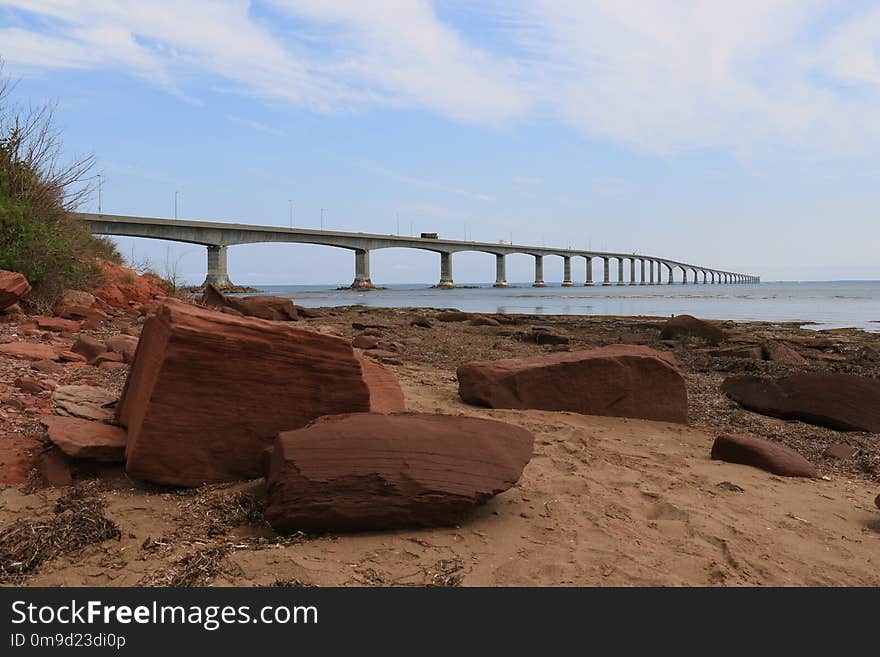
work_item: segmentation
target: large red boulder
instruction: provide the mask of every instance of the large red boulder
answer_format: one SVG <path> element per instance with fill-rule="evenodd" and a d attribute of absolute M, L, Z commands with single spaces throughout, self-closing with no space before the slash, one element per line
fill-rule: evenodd
<path fill-rule="evenodd" d="M 684 380 L 672 356 L 643 346 L 613 345 L 588 351 L 560 352 L 534 357 L 468 363 L 458 367 L 459 393 L 464 402 L 492 408 L 531 409 L 567 411 L 585 414 L 637 418 L 685 423 L 687 419 L 687 394 Z"/>
<path fill-rule="evenodd" d="M 128 427 L 127 471 L 131 476 L 161 484 L 189 486 L 259 477 L 263 452 L 279 432 L 302 427 L 318 416 L 371 410 L 371 395 L 359 362 L 346 339 L 296 328 L 284 323 L 235 316 L 176 301 L 166 301 L 147 317 L 117 412 L 120 424 Z"/>
<path fill-rule="evenodd" d="M 26 295 L 30 292 L 31 287 L 25 276 L 19 273 L 4 270 L 0 270 L 0 312 L 16 304 Z"/>
<path fill-rule="evenodd" d="M 464 513 L 515 484 L 532 455 L 533 435 L 523 428 L 492 420 L 455 416 L 420 414 L 356 414 L 322 418 L 303 429 L 280 433 L 268 461 L 266 518 L 277 531 L 352 531 L 452 524 L 459 521 Z"/>
<path fill-rule="evenodd" d="M 827 373 L 801 373 L 777 379 L 764 378 L 750 375 L 730 377 L 723 382 L 721 391 L 747 409 L 766 415 L 787 419 L 792 419 L 845 431 L 863 431 L 880 433 L 880 380 L 849 374 Z"/>
<path fill-rule="evenodd" d="M 105 423 L 72 417 L 50 415 L 42 418 L 41 422 L 47 429 L 49 439 L 63 452 L 72 458 L 91 459 L 106 462 L 125 462 L 126 434 L 125 429 Z"/>
<path fill-rule="evenodd" d="M 798 453 L 782 444 L 774 443 L 754 436 L 743 434 L 725 434 L 717 437 L 712 447 L 711 458 L 756 467 L 781 476 L 796 477 L 819 477 L 816 467 Z"/>
<path fill-rule="evenodd" d="M 689 315 L 679 315 L 668 320 L 663 327 L 660 335 L 661 339 L 676 339 L 684 337 L 691 337 L 700 339 L 711 345 L 718 346 L 724 339 L 724 334 L 722 330 L 714 325 Z"/>

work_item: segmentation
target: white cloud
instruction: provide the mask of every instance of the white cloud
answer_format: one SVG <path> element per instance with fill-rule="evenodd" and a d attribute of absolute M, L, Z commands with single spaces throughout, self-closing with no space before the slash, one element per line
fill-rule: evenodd
<path fill-rule="evenodd" d="M 880 103 L 880 8 L 843 6 L 830 0 L 747 0 L 724 2 L 641 0 L 488 0 L 477 8 L 430 0 L 266 0 L 258 1 L 156 0 L 147 3 L 134 0 L 0 0 L 26 18 L 0 30 L 0 54 L 17 68 L 102 68 L 129 72 L 190 93 L 217 86 L 199 79 L 205 75 L 225 81 L 237 91 L 327 112 L 361 111 L 376 107 L 426 109 L 460 121 L 499 125 L 526 118 L 556 118 L 586 135 L 663 153 L 687 149 L 713 148 L 742 153 L 777 146 L 823 152 L 875 149 L 880 145 L 880 124 L 875 119 Z"/>

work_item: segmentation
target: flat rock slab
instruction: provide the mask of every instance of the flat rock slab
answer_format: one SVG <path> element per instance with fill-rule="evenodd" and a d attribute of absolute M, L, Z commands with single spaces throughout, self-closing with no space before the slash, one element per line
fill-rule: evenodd
<path fill-rule="evenodd" d="M 0 354 L 15 358 L 32 361 L 51 360 L 58 360 L 59 356 L 59 349 L 51 345 L 39 343 L 14 342 L 12 343 L 0 344 Z"/>
<path fill-rule="evenodd" d="M 56 412 L 60 414 L 95 421 L 112 421 L 114 416 L 113 404 L 118 400 L 115 394 L 105 389 L 94 386 L 83 385 L 58 386 L 53 393 L 52 399 Z"/>
<path fill-rule="evenodd" d="M 713 459 L 756 467 L 780 476 L 793 477 L 819 477 L 818 470 L 800 454 L 786 446 L 753 436 L 744 434 L 725 434 L 717 437 L 710 452 Z"/>
<path fill-rule="evenodd" d="M 303 429 L 281 433 L 275 443 L 269 461 L 267 476 L 268 505 L 264 516 L 277 531 L 356 531 L 458 523 L 466 512 L 515 484 L 532 455 L 534 436 L 523 428 L 496 421 L 469 417 L 422 414 L 353 414 L 322 418 Z"/>
<path fill-rule="evenodd" d="M 458 368 L 459 393 L 464 402 L 492 408 L 529 409 L 567 411 L 585 414 L 636 418 L 687 423 L 687 394 L 684 380 L 672 356 L 643 346 L 627 345 L 613 345 L 588 351 L 561 352 L 532 357 L 468 363 Z"/>
<path fill-rule="evenodd" d="M 777 379 L 765 378 L 750 375 L 730 377 L 723 382 L 722 391 L 729 397 L 747 409 L 770 416 L 801 421 L 844 431 L 863 431 L 880 433 L 880 380 L 848 374 L 827 373 L 801 373 Z"/>
<path fill-rule="evenodd" d="M 63 452 L 71 457 L 81 459 L 90 459 L 105 462 L 125 462 L 126 432 L 122 428 L 104 423 L 71 417 L 53 415 L 42 418 L 41 423 L 48 429 L 48 437 Z"/>
<path fill-rule="evenodd" d="M 133 477 L 160 484 L 190 486 L 256 478 L 263 474 L 263 454 L 280 432 L 302 427 L 321 415 L 370 411 L 371 394 L 360 364 L 348 340 L 294 327 L 289 323 L 235 316 L 171 300 L 161 303 L 146 320 L 118 410 L 119 423 L 128 428 L 127 472 Z"/>
<path fill-rule="evenodd" d="M 56 332 L 72 333 L 79 330 L 81 323 L 78 321 L 70 319 L 65 319 L 58 317 L 37 317 L 35 320 L 38 328 L 42 330 Z"/>

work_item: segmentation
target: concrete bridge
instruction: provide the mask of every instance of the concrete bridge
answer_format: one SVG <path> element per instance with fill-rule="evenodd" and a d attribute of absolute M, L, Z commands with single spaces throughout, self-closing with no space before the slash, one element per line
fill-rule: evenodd
<path fill-rule="evenodd" d="M 686 284 L 759 283 L 761 277 L 681 262 L 658 256 L 508 244 L 442 239 L 430 239 L 406 236 L 344 232 L 225 223 L 85 213 L 77 213 L 77 217 L 89 224 L 93 234 L 161 239 L 207 246 L 207 274 L 205 283 L 211 283 L 222 289 L 232 286 L 227 274 L 227 251 L 229 246 L 241 244 L 276 242 L 316 244 L 348 249 L 354 252 L 355 261 L 353 289 L 370 289 L 374 287 L 370 275 L 370 253 L 374 250 L 397 247 L 410 248 L 432 251 L 440 255 L 440 276 L 437 288 L 454 288 L 452 254 L 464 251 L 484 252 L 495 255 L 496 265 L 495 287 L 507 287 L 505 257 L 511 254 L 527 254 L 534 258 L 535 275 L 534 286 L 544 287 L 544 257 L 561 257 L 563 265 L 563 286 L 573 286 L 571 263 L 573 258 L 585 258 L 586 267 L 585 286 L 594 285 L 594 260 L 601 261 L 601 278 L 597 281 L 603 285 L 655 285 L 676 283 L 675 272 L 680 272 L 680 282 Z M 611 280 L 612 262 L 616 263 L 616 278 Z"/>

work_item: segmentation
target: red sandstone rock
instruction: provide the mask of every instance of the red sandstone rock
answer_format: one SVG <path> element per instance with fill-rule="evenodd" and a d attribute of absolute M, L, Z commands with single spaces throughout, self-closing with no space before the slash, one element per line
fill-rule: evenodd
<path fill-rule="evenodd" d="M 588 351 L 562 352 L 533 357 L 469 363 L 458 367 L 459 393 L 464 402 L 492 408 L 555 410 L 587 414 L 637 418 L 685 423 L 687 419 L 687 395 L 684 380 L 671 356 L 642 346 L 614 345 Z"/>
<path fill-rule="evenodd" d="M 541 345 L 551 345 L 568 344 L 570 341 L 569 337 L 552 328 L 536 326 L 532 327 L 530 331 L 517 332 L 515 335 L 516 339 L 526 342 L 531 342 Z"/>
<path fill-rule="evenodd" d="M 121 354 L 113 352 L 105 352 L 99 355 L 90 363 L 97 367 L 104 363 L 110 362 L 123 363 L 123 357 Z"/>
<path fill-rule="evenodd" d="M 217 309 L 231 309 L 246 316 L 275 321 L 295 321 L 299 319 L 291 298 L 271 296 L 258 296 L 238 297 L 225 295 L 209 283 L 205 288 L 200 301 L 202 305 Z"/>
<path fill-rule="evenodd" d="M 84 321 L 89 321 L 95 324 L 109 319 L 109 315 L 98 308 L 83 306 L 73 305 L 71 306 L 59 306 L 55 308 L 55 312 L 56 316 L 67 319 Z"/>
<path fill-rule="evenodd" d="M 418 526 L 455 524 L 468 511 L 515 484 L 532 455 L 533 436 L 523 428 L 491 420 L 465 417 L 421 414 L 354 414 L 322 418 L 303 429 L 280 433 L 268 462 L 266 518 L 277 531 L 356 531 Z"/>
<path fill-rule="evenodd" d="M 711 356 L 719 358 L 739 358 L 759 360 L 763 360 L 763 354 L 761 346 L 737 346 L 718 349 L 712 351 Z"/>
<path fill-rule="evenodd" d="M 804 365 L 808 362 L 804 357 L 792 348 L 779 342 L 769 341 L 762 344 L 762 354 L 765 360 L 777 362 L 788 365 Z"/>
<path fill-rule="evenodd" d="M 75 320 L 65 319 L 57 317 L 36 317 L 37 327 L 42 330 L 56 332 L 60 332 L 71 333 L 80 330 L 80 322 Z"/>
<path fill-rule="evenodd" d="M 771 416 L 802 421 L 845 431 L 864 431 L 880 433 L 880 380 L 848 374 L 802 373 L 774 380 L 752 376 L 738 376 L 725 379 L 721 391 L 747 409 Z"/>
<path fill-rule="evenodd" d="M 14 343 L 0 344 L 0 354 L 15 358 L 33 361 L 50 360 L 59 360 L 59 352 L 58 348 L 50 345 L 39 343 L 15 342 Z"/>
<path fill-rule="evenodd" d="M 87 362 L 91 363 L 98 356 L 106 351 L 106 345 L 96 338 L 85 335 L 81 335 L 72 346 L 70 350 L 71 351 L 84 357 Z"/>
<path fill-rule="evenodd" d="M 405 400 L 396 375 L 390 370 L 379 363 L 365 358 L 359 358 L 362 367 L 363 377 L 370 391 L 370 410 L 375 413 L 395 413 L 405 411 Z"/>
<path fill-rule="evenodd" d="M 36 378 L 27 376 L 17 377 L 14 382 L 15 386 L 24 392 L 31 394 L 39 394 L 43 392 L 44 388 Z"/>
<path fill-rule="evenodd" d="M 106 346 L 110 351 L 121 355 L 125 363 L 131 363 L 137 348 L 138 342 L 138 338 L 123 334 L 118 334 L 107 339 Z"/>
<path fill-rule="evenodd" d="M 381 349 L 371 349 L 363 351 L 363 355 L 387 364 L 398 365 L 402 364 L 398 353 Z"/>
<path fill-rule="evenodd" d="M 26 278 L 20 273 L 3 270 L 0 270 L 0 311 L 5 310 L 16 303 L 31 291 L 31 287 Z"/>
<path fill-rule="evenodd" d="M 31 368 L 42 373 L 51 375 L 58 374 L 63 371 L 63 365 L 51 360 L 39 360 L 31 363 Z"/>
<path fill-rule="evenodd" d="M 88 385 L 67 385 L 57 387 L 53 392 L 52 401 L 58 414 L 90 420 L 103 421 L 111 421 L 114 416 L 113 406 L 117 399 L 115 394 L 101 387 Z"/>
<path fill-rule="evenodd" d="M 493 318 L 482 315 L 475 315 L 470 319 L 469 324 L 475 326 L 500 326 L 500 322 Z"/>
<path fill-rule="evenodd" d="M 679 315 L 668 320 L 662 329 L 660 335 L 661 339 L 676 339 L 684 337 L 693 337 L 701 339 L 714 346 L 719 345 L 724 339 L 724 334 L 721 329 L 711 324 L 689 315 Z"/>
<path fill-rule="evenodd" d="M 94 363 L 96 364 L 94 365 L 100 369 L 107 370 L 117 370 L 126 369 L 127 365 L 123 362 L 109 361 L 102 361 Z"/>
<path fill-rule="evenodd" d="M 361 335 L 356 337 L 352 341 L 352 346 L 359 349 L 373 349 L 377 348 L 379 341 L 375 336 Z"/>
<path fill-rule="evenodd" d="M 783 445 L 745 434 L 725 434 L 717 437 L 711 451 L 711 458 L 756 467 L 781 476 L 794 477 L 818 477 L 819 473 L 812 464 L 795 451 Z"/>
<path fill-rule="evenodd" d="M 75 352 L 69 350 L 65 350 L 58 353 L 58 359 L 62 361 L 73 363 L 83 363 L 87 362 L 85 357 Z"/>
<path fill-rule="evenodd" d="M 105 462 L 121 462 L 125 461 L 126 433 L 122 428 L 104 423 L 71 417 L 51 415 L 42 418 L 41 422 L 47 428 L 49 439 L 71 458 L 92 459 Z"/>
<path fill-rule="evenodd" d="M 167 301 L 147 318 L 118 410 L 119 422 L 128 428 L 127 472 L 132 476 L 157 483 L 188 486 L 259 477 L 262 455 L 279 431 L 302 427 L 320 415 L 370 410 L 370 391 L 348 340 L 300 329 L 284 323 L 235 317 L 180 302 Z"/>

